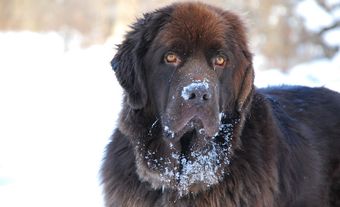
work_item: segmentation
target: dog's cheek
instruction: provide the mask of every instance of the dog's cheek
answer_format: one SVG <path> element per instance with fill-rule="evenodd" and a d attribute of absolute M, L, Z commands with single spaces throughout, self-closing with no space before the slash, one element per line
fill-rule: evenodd
<path fill-rule="evenodd" d="M 236 95 L 239 91 L 238 89 L 239 87 L 235 81 L 233 77 L 232 71 L 224 71 L 224 72 L 220 79 L 218 88 L 219 88 L 218 96 L 219 104 L 219 112 L 228 113 L 232 113 L 234 110 L 236 101 L 237 101 Z"/>

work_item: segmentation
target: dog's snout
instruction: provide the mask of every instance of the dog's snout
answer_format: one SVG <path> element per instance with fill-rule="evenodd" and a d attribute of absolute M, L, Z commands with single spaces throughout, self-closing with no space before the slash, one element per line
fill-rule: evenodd
<path fill-rule="evenodd" d="M 183 99 L 187 102 L 189 102 L 193 104 L 203 104 L 207 102 L 211 99 L 212 95 L 212 93 L 211 88 L 207 82 L 194 82 L 190 84 L 184 87 L 183 86 L 182 95 Z"/>

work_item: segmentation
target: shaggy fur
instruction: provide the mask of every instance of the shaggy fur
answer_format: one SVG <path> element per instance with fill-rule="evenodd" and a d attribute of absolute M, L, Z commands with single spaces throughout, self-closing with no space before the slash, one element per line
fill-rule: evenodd
<path fill-rule="evenodd" d="M 118 126 L 107 148 L 102 169 L 102 177 L 106 207 L 169 207 L 173 206 L 186 207 L 330 207 L 340 206 L 340 94 L 324 88 L 312 88 L 293 86 L 256 89 L 253 84 L 254 74 L 252 63 L 252 56 L 248 49 L 244 26 L 238 16 L 228 11 L 199 3 L 183 3 L 169 6 L 145 15 L 135 23 L 112 61 L 112 66 L 116 73 L 117 78 L 125 92 L 123 105 Z M 175 63 L 169 62 L 165 57 L 169 54 L 175 54 L 177 58 Z M 222 57 L 225 62 L 216 65 L 217 57 Z"/>

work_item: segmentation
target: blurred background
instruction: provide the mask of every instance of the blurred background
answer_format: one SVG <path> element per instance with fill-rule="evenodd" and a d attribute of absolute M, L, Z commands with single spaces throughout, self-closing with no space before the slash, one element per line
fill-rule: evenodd
<path fill-rule="evenodd" d="M 114 128 L 120 107 L 122 90 L 116 81 L 109 64 L 115 52 L 115 45 L 121 42 L 130 24 L 144 13 L 174 2 L 169 0 L 30 0 L 0 0 L 0 206 L 6 207 L 29 206 L 41 207 L 96 206 L 103 206 L 101 190 L 98 173 L 105 147 Z M 248 25 L 250 45 L 254 54 L 254 62 L 256 73 L 255 85 L 259 87 L 271 85 L 292 84 L 315 86 L 324 86 L 340 92 L 340 0 L 237 0 L 209 0 L 204 2 L 239 13 Z"/>

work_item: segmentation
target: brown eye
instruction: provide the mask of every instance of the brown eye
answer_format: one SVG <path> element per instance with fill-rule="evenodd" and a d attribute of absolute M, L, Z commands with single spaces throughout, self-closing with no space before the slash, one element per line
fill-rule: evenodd
<path fill-rule="evenodd" d="M 165 62 L 171 64 L 178 64 L 180 61 L 178 57 L 175 53 L 170 52 L 166 54 L 164 60 L 165 58 Z"/>
<path fill-rule="evenodd" d="M 226 59 L 225 58 L 221 56 L 216 56 L 218 57 L 215 57 L 214 61 L 214 65 L 221 67 L 225 67 L 224 66 L 226 63 Z"/>

